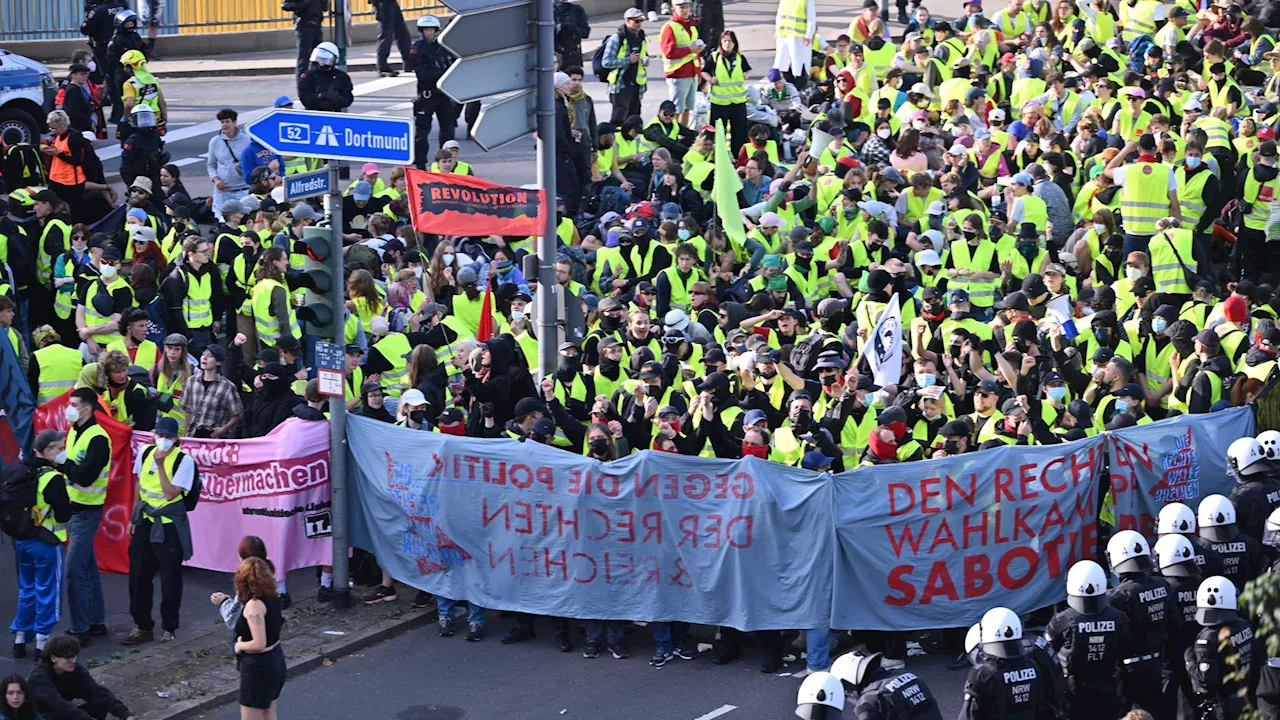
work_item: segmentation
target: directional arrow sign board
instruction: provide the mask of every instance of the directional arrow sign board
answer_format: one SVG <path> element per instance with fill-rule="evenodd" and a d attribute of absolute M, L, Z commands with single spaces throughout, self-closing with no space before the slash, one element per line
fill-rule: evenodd
<path fill-rule="evenodd" d="M 247 133 L 265 147 L 282 155 L 313 157 L 361 162 L 408 164 L 413 161 L 413 119 L 335 113 L 274 109 L 246 126 Z"/>
<path fill-rule="evenodd" d="M 532 90 L 536 84 L 537 49 L 534 44 L 536 7 L 532 0 L 444 0 L 446 6 L 458 14 L 441 34 L 440 43 L 459 57 L 442 76 L 438 85 L 440 90 L 460 104 L 506 93 Z M 471 135 L 484 150 L 491 150 L 534 131 L 534 94 L 521 92 L 514 96 L 483 107 Z"/>
<path fill-rule="evenodd" d="M 499 101 L 483 106 L 476 121 L 471 137 L 486 151 L 491 151 L 510 142 L 517 140 L 536 130 L 536 124 L 534 112 L 536 108 L 536 97 L 533 91 L 524 91 Z"/>
<path fill-rule="evenodd" d="M 534 87 L 535 78 L 532 70 L 536 64 L 536 48 L 531 45 L 521 47 L 477 56 L 461 57 L 450 66 L 440 78 L 439 87 L 444 93 L 459 103 L 465 103 L 498 94 Z"/>
<path fill-rule="evenodd" d="M 454 19 L 442 33 L 438 41 L 445 47 L 459 57 L 482 54 L 513 48 L 529 44 L 529 30 L 534 19 L 534 6 L 528 1 L 504 6 L 494 7 L 476 12 L 463 14 Z"/>

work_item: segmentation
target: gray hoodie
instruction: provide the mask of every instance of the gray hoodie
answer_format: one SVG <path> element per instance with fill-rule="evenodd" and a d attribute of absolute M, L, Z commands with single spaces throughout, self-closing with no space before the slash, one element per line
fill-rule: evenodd
<path fill-rule="evenodd" d="M 240 161 L 241 156 L 252 140 L 244 130 L 239 128 L 235 138 L 229 138 L 221 132 L 209 139 L 207 167 L 210 179 L 217 177 L 223 181 L 225 190 L 242 190 L 248 187 L 244 181 Z"/>

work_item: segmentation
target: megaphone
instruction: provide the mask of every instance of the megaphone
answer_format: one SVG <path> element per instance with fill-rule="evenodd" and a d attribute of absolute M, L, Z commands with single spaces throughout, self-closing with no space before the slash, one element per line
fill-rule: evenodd
<path fill-rule="evenodd" d="M 812 139 L 811 152 L 816 156 L 821 155 L 833 141 L 841 140 L 843 137 L 843 132 L 839 127 L 835 127 L 826 122 L 820 122 L 813 127 L 812 132 Z"/>

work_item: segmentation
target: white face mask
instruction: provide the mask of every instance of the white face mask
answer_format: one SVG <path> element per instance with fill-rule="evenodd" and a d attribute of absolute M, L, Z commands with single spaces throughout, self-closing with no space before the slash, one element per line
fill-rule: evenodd
<path fill-rule="evenodd" d="M 887 139 L 891 136 L 891 129 L 887 128 L 882 128 L 877 131 L 877 134 L 880 138 Z"/>
<path fill-rule="evenodd" d="M 118 269 L 116 266 L 103 264 L 100 268 L 100 273 L 103 278 L 113 278 L 117 275 Z"/>
<path fill-rule="evenodd" d="M 1094 223 L 1093 228 L 1096 234 L 1101 235 L 1105 234 L 1107 228 L 1105 224 L 1099 223 Z"/>
<path fill-rule="evenodd" d="M 54 459 L 54 464 L 59 465 L 65 464 L 68 458 L 67 454 L 65 450 L 58 452 Z"/>
<path fill-rule="evenodd" d="M 1132 267 L 1125 267 L 1125 275 L 1127 279 L 1133 280 L 1137 279 L 1143 275 L 1141 269 Z"/>
<path fill-rule="evenodd" d="M 450 267 L 454 264 L 455 255 L 451 253 L 446 253 L 442 255 L 442 261 L 446 267 Z"/>
<path fill-rule="evenodd" d="M 165 437 L 156 437 L 155 443 L 157 448 L 162 451 L 168 451 L 173 448 L 175 441 L 174 439 Z"/>
<path fill-rule="evenodd" d="M 424 271 L 423 267 L 420 265 L 412 267 L 412 270 L 416 278 L 420 280 L 423 275 Z"/>
<path fill-rule="evenodd" d="M 67 421 L 71 423 L 77 422 L 80 416 L 80 411 L 74 406 L 68 405 L 64 411 L 64 416 Z"/>
<path fill-rule="evenodd" d="M 524 310 L 517 310 L 513 309 L 511 312 L 511 317 L 513 322 L 523 319 L 524 315 Z"/>

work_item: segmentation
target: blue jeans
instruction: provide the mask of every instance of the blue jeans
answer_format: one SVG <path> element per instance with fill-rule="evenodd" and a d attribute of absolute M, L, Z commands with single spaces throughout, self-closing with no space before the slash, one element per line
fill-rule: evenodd
<path fill-rule="evenodd" d="M 1124 237 L 1123 252 L 1125 259 L 1130 252 L 1138 251 L 1149 253 L 1148 249 L 1151 235 L 1136 235 L 1129 233 L 1125 233 Z M 1194 260 L 1190 258 L 1184 258 L 1185 262 L 1193 264 L 1188 267 L 1194 267 Z M 1121 278 L 1123 277 L 1123 268 L 1117 268 Z"/>
<path fill-rule="evenodd" d="M 78 633 L 87 632 L 90 625 L 105 624 L 105 608 L 100 575 L 93 544 L 102 516 L 101 508 L 93 510 L 80 510 L 74 513 L 67 524 L 69 542 L 65 562 L 67 577 L 68 606 L 71 618 L 71 631 Z"/>
<path fill-rule="evenodd" d="M 657 645 L 657 653 L 670 653 L 677 647 L 682 647 L 686 639 L 688 627 L 688 623 L 680 622 L 655 622 L 650 625 L 653 638 Z"/>
<path fill-rule="evenodd" d="M 18 597 L 15 617 L 10 627 L 10 633 L 36 633 L 40 635 L 50 635 L 59 620 L 62 562 L 62 547 L 49 544 L 37 539 L 23 539 L 14 542 L 18 580 Z M 28 637 L 28 642 L 35 639 Z"/>
<path fill-rule="evenodd" d="M 468 603 L 467 623 L 484 627 L 484 619 L 485 609 L 474 603 Z M 444 618 L 453 618 L 456 601 L 437 596 L 436 600 L 439 617 Z"/>
<path fill-rule="evenodd" d="M 806 641 L 806 658 L 807 668 L 814 671 L 826 670 L 831 666 L 830 649 L 830 629 L 825 628 L 810 629 L 805 631 Z"/>

